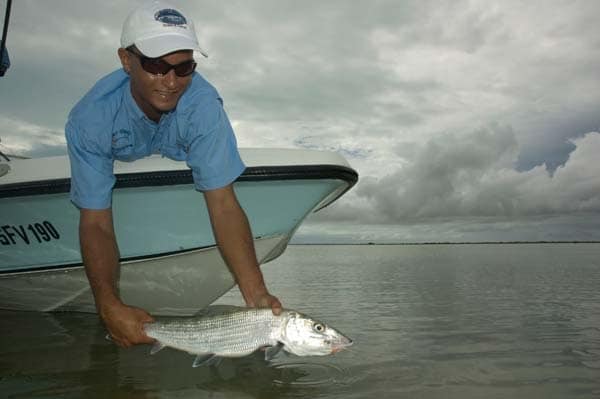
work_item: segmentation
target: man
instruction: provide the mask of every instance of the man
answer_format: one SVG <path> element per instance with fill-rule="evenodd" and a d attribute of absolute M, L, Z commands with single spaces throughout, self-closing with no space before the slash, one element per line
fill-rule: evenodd
<path fill-rule="evenodd" d="M 124 23 L 118 55 L 123 68 L 103 77 L 79 102 L 71 112 L 65 128 L 71 165 L 71 200 L 80 210 L 80 243 L 83 262 L 99 313 L 114 341 L 122 347 L 153 341 L 143 333 L 143 323 L 153 319 L 145 310 L 123 304 L 118 294 L 119 254 L 114 232 L 111 208 L 111 194 L 114 181 L 113 160 L 132 161 L 156 152 L 177 160 L 185 160 L 192 171 L 196 188 L 203 193 L 210 217 L 214 235 L 222 255 L 233 274 L 247 305 L 253 307 L 270 307 L 276 315 L 281 312 L 281 302 L 268 292 L 257 262 L 248 221 L 235 196 L 231 183 L 245 170 L 236 146 L 236 140 L 217 91 L 195 71 L 193 51 L 201 52 L 192 21 L 173 5 L 159 1 L 144 4 L 132 12 Z"/>

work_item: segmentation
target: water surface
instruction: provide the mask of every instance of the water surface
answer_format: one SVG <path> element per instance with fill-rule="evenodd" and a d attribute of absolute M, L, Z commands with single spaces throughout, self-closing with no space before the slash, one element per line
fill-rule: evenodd
<path fill-rule="evenodd" d="M 151 357 L 148 345 L 123 351 L 104 339 L 105 332 L 95 315 L 71 313 L 50 314 L 0 311 L 0 396 L 12 398 L 298 398 L 302 397 L 321 398 L 413 397 L 426 398 L 591 398 L 600 396 L 600 244 L 524 244 L 514 245 L 323 246 L 290 246 L 284 255 L 264 268 L 270 289 L 289 307 L 308 313 L 340 329 L 357 342 L 350 350 L 322 358 L 283 356 L 268 364 L 260 353 L 243 359 L 226 359 L 217 367 L 191 368 L 192 356 L 168 348 Z M 239 294 L 233 291 L 219 302 L 240 304 Z"/>

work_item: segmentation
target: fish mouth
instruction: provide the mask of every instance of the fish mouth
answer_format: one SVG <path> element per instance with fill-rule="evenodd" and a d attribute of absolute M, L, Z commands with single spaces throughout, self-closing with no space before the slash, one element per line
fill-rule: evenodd
<path fill-rule="evenodd" d="M 333 343 L 331 351 L 332 354 L 342 351 L 344 349 L 353 345 L 353 341 L 348 338 L 344 337 L 338 341 L 334 343 Z"/>

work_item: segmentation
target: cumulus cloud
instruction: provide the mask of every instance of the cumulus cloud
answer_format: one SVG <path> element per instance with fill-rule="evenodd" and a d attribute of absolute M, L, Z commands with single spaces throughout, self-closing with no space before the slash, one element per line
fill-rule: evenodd
<path fill-rule="evenodd" d="M 361 223 L 420 223 L 447 218 L 525 218 L 540 214 L 573 215 L 577 212 L 597 212 L 596 177 L 584 175 L 596 162 L 585 148 L 597 150 L 597 133 L 600 128 L 600 90 L 599 1 L 439 1 L 435 0 L 303 1 L 263 0 L 251 3 L 240 0 L 223 2 L 171 0 L 187 9 L 194 19 L 201 44 L 211 57 L 199 61 L 198 70 L 219 89 L 242 147 L 290 147 L 339 151 L 362 176 L 356 188 L 330 209 L 320 213 L 323 220 Z M 34 156 L 63 152 L 63 126 L 71 106 L 102 76 L 120 66 L 116 54 L 122 21 L 138 2 L 56 0 L 52 2 L 21 0 L 14 3 L 9 43 L 13 65 L 8 75 L 0 80 L 0 131 L 3 145 Z"/>
<path fill-rule="evenodd" d="M 413 146 L 414 153 L 410 154 L 400 150 L 398 155 L 405 162 L 394 171 L 379 178 L 371 176 L 364 178 L 353 194 L 362 202 L 362 211 L 352 210 L 352 215 L 363 215 L 370 223 L 403 223 L 448 218 L 483 217 L 502 217 L 506 218 L 541 215 L 563 215 L 584 212 L 600 212 L 600 175 L 592 166 L 600 150 L 600 133 L 592 132 L 572 141 L 574 149 L 567 162 L 552 175 L 541 165 L 526 171 L 517 171 L 514 167 L 518 153 L 518 145 L 513 130 L 506 126 L 494 125 L 462 135 L 444 135 L 431 139 L 422 145 Z M 330 217 L 342 219 L 350 216 L 342 210 L 335 210 Z"/>
<path fill-rule="evenodd" d="M 66 154 L 66 141 L 62 131 L 49 129 L 47 127 L 33 124 L 20 120 L 8 118 L 0 116 L 0 149 L 7 154 L 31 157 L 62 155 Z"/>

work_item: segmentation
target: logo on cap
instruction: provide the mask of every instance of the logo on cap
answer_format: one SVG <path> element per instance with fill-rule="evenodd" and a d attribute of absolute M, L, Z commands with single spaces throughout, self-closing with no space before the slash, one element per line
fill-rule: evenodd
<path fill-rule="evenodd" d="M 185 18 L 181 13 L 176 10 L 172 9 L 164 9 L 155 13 L 155 20 L 159 21 L 166 25 L 175 26 L 179 26 L 188 24 Z"/>

